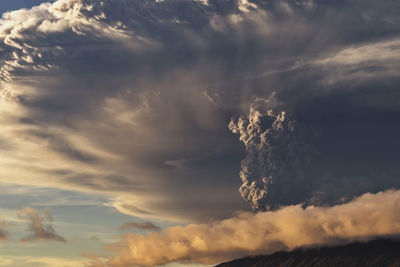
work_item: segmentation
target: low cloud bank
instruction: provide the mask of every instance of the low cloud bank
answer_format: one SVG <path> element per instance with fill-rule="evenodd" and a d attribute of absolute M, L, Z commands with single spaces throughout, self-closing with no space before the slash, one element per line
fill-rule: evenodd
<path fill-rule="evenodd" d="M 102 263 L 98 261 L 92 266 L 107 266 L 111 267 L 134 266 L 153 266 L 175 262 L 212 264 L 251 254 L 267 254 L 282 250 L 290 250 L 298 247 L 307 246 L 330 245 L 358 240 L 367 240 L 381 236 L 395 235 L 400 233 L 400 191 L 391 190 L 374 194 L 367 193 L 348 203 L 330 207 L 317 207 L 311 206 L 303 209 L 300 205 L 284 207 L 275 211 L 255 213 L 241 212 L 229 219 L 214 222 L 207 224 L 193 224 L 168 228 L 159 233 L 154 232 L 146 235 L 134 234 L 125 235 L 122 242 L 110 246 L 118 252 L 118 256 Z"/>

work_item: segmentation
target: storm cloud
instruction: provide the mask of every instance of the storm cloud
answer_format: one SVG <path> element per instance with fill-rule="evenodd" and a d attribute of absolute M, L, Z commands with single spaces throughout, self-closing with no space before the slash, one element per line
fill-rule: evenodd
<path fill-rule="evenodd" d="M 121 1 L 60 0 L 28 9 L 5 13 L 0 22 L 1 133 L 0 146 L 7 156 L 0 158 L 0 180 L 28 185 L 45 184 L 50 187 L 105 194 L 111 200 L 108 204 L 127 214 L 159 218 L 166 216 L 172 220 L 195 221 L 229 217 L 235 210 L 248 208 L 236 190 L 242 185 L 238 174 L 243 157 L 241 178 L 246 180 L 240 193 L 259 210 L 300 203 L 319 204 L 341 203 L 365 192 L 374 192 L 398 187 L 399 170 L 394 159 L 399 148 L 397 118 L 399 114 L 398 72 L 399 53 L 399 3 L 392 1 L 241 1 L 173 1 Z M 255 116 L 262 120 L 258 125 L 260 131 L 244 149 L 227 127 L 231 117 L 240 118 L 246 124 Z M 273 93 L 278 104 L 268 114 L 269 104 L 264 103 Z M 257 141 L 267 129 L 272 130 L 265 137 L 273 143 Z M 250 133 L 236 125 L 236 119 L 230 126 L 245 135 Z M 283 173 L 286 165 L 291 174 Z"/>

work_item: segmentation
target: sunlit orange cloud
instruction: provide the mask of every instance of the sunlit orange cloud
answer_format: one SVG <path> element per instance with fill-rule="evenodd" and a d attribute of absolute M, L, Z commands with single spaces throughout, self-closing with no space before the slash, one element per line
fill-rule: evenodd
<path fill-rule="evenodd" d="M 330 207 L 312 207 L 303 208 L 299 205 L 295 206 L 287 206 L 275 211 L 256 213 L 241 212 L 229 219 L 214 222 L 207 224 L 193 224 L 168 228 L 159 233 L 153 232 L 146 235 L 136 234 L 128 234 L 124 236 L 122 241 L 111 246 L 119 255 L 100 264 L 98 259 L 92 266 L 108 266 L 112 267 L 135 266 L 153 266 L 174 262 L 212 264 L 242 256 L 258 254 L 266 254 L 281 250 L 290 250 L 298 247 L 307 246 L 330 245 L 358 240 L 365 241 L 375 237 L 392 235 L 400 233 L 400 191 L 387 191 L 374 194 L 368 193 L 348 203 Z"/>

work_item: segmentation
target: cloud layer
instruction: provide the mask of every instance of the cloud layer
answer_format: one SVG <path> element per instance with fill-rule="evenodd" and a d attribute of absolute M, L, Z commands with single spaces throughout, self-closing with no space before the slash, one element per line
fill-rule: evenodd
<path fill-rule="evenodd" d="M 394 122 L 399 114 L 398 76 L 396 72 L 400 53 L 398 3 L 393 1 L 368 1 L 348 0 L 335 3 L 328 1 L 222 1 L 138 1 L 116 0 L 110 1 L 61 0 L 24 10 L 5 13 L 0 22 L 0 88 L 0 149 L 0 181 L 28 185 L 46 184 L 51 187 L 101 193 L 110 198 L 110 204 L 122 212 L 134 215 L 188 221 L 205 221 L 211 218 L 228 218 L 233 211 L 247 207 L 238 194 L 240 159 L 245 158 L 253 167 L 241 171 L 247 182 L 240 191 L 258 209 L 307 201 L 316 204 L 341 202 L 341 198 L 398 187 L 399 168 L 393 160 L 400 146 L 397 136 L 400 131 Z M 269 115 L 253 105 L 254 113 L 261 112 L 260 118 L 276 121 L 268 138 L 275 141 L 269 147 L 255 141 L 244 150 L 227 126 L 231 117 L 242 117 L 243 123 L 254 98 L 267 99 L 274 90 L 280 106 Z M 307 157 L 295 157 L 316 148 L 322 160 L 313 171 Z M 294 180 L 281 173 L 286 165 L 299 181 L 298 191 L 290 183 Z M 278 181 L 267 195 L 262 191 L 270 176 Z M 257 149 L 257 145 L 272 150 L 266 154 Z M 278 167 L 271 173 L 266 161 Z M 314 173 L 321 174 L 321 179 L 315 178 Z M 314 140 L 314 131 L 321 139 Z"/>
<path fill-rule="evenodd" d="M 124 240 L 114 246 L 120 255 L 99 266 L 121 267 L 126 266 L 153 266 L 175 262 L 212 264 L 242 256 L 271 253 L 280 250 L 288 250 L 303 246 L 311 246 L 339 244 L 356 240 L 365 241 L 378 236 L 396 235 L 400 233 L 400 215 L 399 211 L 400 191 L 387 191 L 375 194 L 366 194 L 348 203 L 331 207 L 317 207 L 311 206 L 305 209 L 300 206 L 290 206 L 274 211 L 255 213 L 239 213 L 232 218 L 207 224 L 193 224 L 168 228 L 159 233 L 150 233 L 146 235 L 134 234 L 125 235 Z"/>

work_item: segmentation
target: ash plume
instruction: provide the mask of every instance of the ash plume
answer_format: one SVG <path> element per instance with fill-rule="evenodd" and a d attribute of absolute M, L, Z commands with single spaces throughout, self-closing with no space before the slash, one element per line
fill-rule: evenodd
<path fill-rule="evenodd" d="M 239 190 L 243 198 L 251 203 L 254 210 L 267 210 L 274 209 L 282 205 L 294 204 L 303 201 L 306 197 L 304 193 L 297 190 L 299 187 L 304 188 L 307 183 L 309 178 L 304 170 L 309 168 L 317 161 L 318 155 L 318 151 L 312 142 L 314 137 L 306 126 L 300 122 L 295 120 L 288 112 L 283 109 L 281 104 L 275 99 L 275 93 L 269 99 L 258 99 L 251 105 L 248 117 L 241 117 L 236 121 L 232 119 L 229 125 L 229 129 L 234 133 L 240 135 L 240 141 L 244 143 L 246 150 L 246 158 L 242 161 L 241 166 L 240 176 L 243 182 Z"/>
<path fill-rule="evenodd" d="M 274 92 L 269 98 L 257 98 L 250 107 L 248 116 L 230 120 L 229 128 L 234 134 L 238 134 L 240 140 L 245 146 L 246 155 L 241 164 L 240 178 L 243 182 L 239 190 L 243 198 L 250 203 L 253 209 L 257 211 L 273 210 L 283 206 L 301 204 L 305 206 L 312 205 L 334 205 L 343 203 L 351 200 L 355 197 L 367 192 L 375 193 L 379 191 L 397 187 L 398 183 L 396 178 L 389 179 L 385 178 L 380 170 L 371 172 L 355 164 L 353 169 L 351 164 L 342 163 L 341 157 L 354 152 L 353 147 L 346 148 L 339 154 L 331 148 L 326 149 L 326 145 L 338 140 L 342 142 L 353 142 L 350 134 L 348 139 L 332 139 L 337 137 L 327 134 L 333 130 L 324 126 L 324 122 L 317 122 L 304 119 L 310 117 L 315 111 L 302 110 L 301 112 L 306 112 L 306 116 L 300 116 L 293 106 L 277 100 Z M 360 156 L 359 162 L 364 161 Z M 364 146 L 369 146 L 366 141 Z M 354 123 L 353 127 L 358 124 Z"/>

